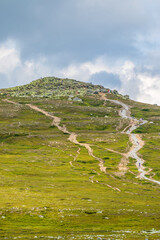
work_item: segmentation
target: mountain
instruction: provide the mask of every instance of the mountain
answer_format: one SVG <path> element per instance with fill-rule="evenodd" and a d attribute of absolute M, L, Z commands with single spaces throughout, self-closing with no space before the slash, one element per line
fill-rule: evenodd
<path fill-rule="evenodd" d="M 24 97 L 40 97 L 57 98 L 61 98 L 67 97 L 71 95 L 75 96 L 79 95 L 80 96 L 96 94 L 101 91 L 106 93 L 108 92 L 114 94 L 118 94 L 117 90 L 113 90 L 107 89 L 100 85 L 94 85 L 91 83 L 87 83 L 78 81 L 71 79 L 65 79 L 53 77 L 46 77 L 31 82 L 30 84 L 25 85 L 11 88 L 7 89 L 3 89 L 0 91 L 1 95 L 5 95 L 7 94 L 14 97 L 19 97 L 17 96 Z M 127 96 L 124 97 L 128 98 Z M 121 96 L 120 93 L 119 96 Z"/>
<path fill-rule="evenodd" d="M 63 79 L 52 77 L 35 80 L 29 84 L 12 88 L 0 90 L 0 124 L 1 128 L 0 139 L 0 214 L 1 222 L 0 239 L 7 239 L 144 239 L 160 239 L 159 226 L 160 174 L 160 106 L 136 102 L 125 96 L 120 95 L 116 90 L 111 90 L 99 85 L 95 85 L 70 79 Z"/>

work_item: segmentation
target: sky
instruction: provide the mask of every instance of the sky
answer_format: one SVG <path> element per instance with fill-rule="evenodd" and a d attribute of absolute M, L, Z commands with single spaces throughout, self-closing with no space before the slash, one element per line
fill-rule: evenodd
<path fill-rule="evenodd" d="M 47 76 L 52 76 L 75 79 L 81 81 L 96 83 L 112 89 L 116 89 L 122 94 L 128 94 L 131 99 L 143 102 L 160 105 L 160 0 L 26 0 L 0 0 L 0 88 L 3 88 L 26 84 L 36 79 Z"/>

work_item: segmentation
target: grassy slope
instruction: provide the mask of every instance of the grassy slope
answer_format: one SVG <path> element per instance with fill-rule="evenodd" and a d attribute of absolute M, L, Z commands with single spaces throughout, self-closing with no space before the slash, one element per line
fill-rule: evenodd
<path fill-rule="evenodd" d="M 0 174 L 0 203 L 1 225 L 0 236 L 2 240 L 5 237 L 13 237 L 20 236 L 25 239 L 33 239 L 34 236 L 56 236 L 60 235 L 67 238 L 67 233 L 72 232 L 77 239 L 82 234 L 82 239 L 86 239 L 84 235 L 89 235 L 96 239 L 97 234 L 108 236 L 111 234 L 110 238 L 117 238 L 120 233 L 110 232 L 113 231 L 133 231 L 130 233 L 121 234 L 119 238 L 134 239 L 141 239 L 141 237 L 150 234 L 142 233 L 143 230 L 149 231 L 153 228 L 160 229 L 159 222 L 159 186 L 152 184 L 148 182 L 139 180 L 129 172 L 123 177 L 117 177 L 115 174 L 118 170 L 117 166 L 121 159 L 119 154 L 109 152 L 105 148 L 110 148 L 120 152 L 126 152 L 129 145 L 127 136 L 118 132 L 126 126 L 127 122 L 120 123 L 120 119 L 117 113 L 119 106 L 112 104 L 106 105 L 105 108 L 100 100 L 95 101 L 93 97 L 83 97 L 83 103 L 76 103 L 50 99 L 34 98 L 31 99 L 14 97 L 12 100 L 23 103 L 18 106 L 0 101 L 0 122 L 1 126 L 0 143 L 0 159 L 1 163 Z M 23 105 L 25 103 L 32 103 L 62 118 L 62 124 L 65 124 L 69 130 L 78 133 L 78 141 L 90 143 L 94 150 L 94 154 L 104 159 L 107 167 L 107 175 L 101 173 L 96 160 L 89 156 L 85 148 L 81 147 L 80 153 L 77 157 L 76 161 L 73 161 L 74 157 L 80 147 L 68 141 L 68 135 L 64 134 L 54 127 L 51 127 L 51 120 L 39 113 L 37 113 Z M 152 131 L 143 134 L 146 144 L 141 153 L 147 161 L 146 162 L 147 167 L 152 168 L 156 174 L 155 178 L 159 178 L 159 169 L 160 165 L 159 158 L 159 137 L 158 133 L 154 131 L 155 126 L 159 129 L 156 120 L 152 119 L 153 123 Z M 136 113 L 149 119 L 154 114 L 158 116 L 159 107 L 152 108 L 152 113 L 148 116 L 149 111 L 141 111 L 149 107 L 136 104 Z M 134 160 L 130 158 L 129 168 L 132 172 L 137 173 Z M 119 188 L 121 192 L 112 189 L 103 184 L 107 184 Z M 90 178 L 92 175 L 96 181 L 102 184 L 95 183 L 91 183 Z M 148 239 L 158 239 L 158 234 L 155 234 Z M 128 100 L 127 102 L 133 105 L 133 112 L 135 103 Z M 72 160 L 73 166 L 69 165 Z"/>
<path fill-rule="evenodd" d="M 98 89 L 104 89 L 104 87 L 97 85 L 96 86 L 91 84 L 92 83 L 86 83 L 78 81 L 71 79 L 62 79 L 54 77 L 45 77 L 47 78 L 43 78 L 33 81 L 29 84 L 24 85 L 7 89 L 2 89 L 0 92 L 2 95 L 9 94 L 9 95 L 19 97 L 19 96 L 28 97 L 57 97 L 55 98 L 60 97 L 58 98 L 65 97 L 70 95 L 77 96 L 78 93 L 78 95 L 83 96 L 88 90 L 88 89 L 92 92 L 93 92 Z"/>

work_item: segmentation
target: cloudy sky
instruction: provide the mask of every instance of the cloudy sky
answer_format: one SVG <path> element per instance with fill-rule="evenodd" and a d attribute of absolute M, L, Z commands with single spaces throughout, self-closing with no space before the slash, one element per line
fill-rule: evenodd
<path fill-rule="evenodd" d="M 46 76 L 52 76 L 72 78 L 77 80 L 101 84 L 112 89 L 116 89 L 123 94 L 129 94 L 132 99 L 144 102 L 160 104 L 160 0 L 26 0 L 0 0 L 0 88 L 8 87 L 28 83 L 38 78 Z"/>

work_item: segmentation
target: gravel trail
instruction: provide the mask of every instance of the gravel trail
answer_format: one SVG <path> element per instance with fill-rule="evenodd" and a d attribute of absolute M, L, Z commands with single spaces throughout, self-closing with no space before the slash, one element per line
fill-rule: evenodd
<path fill-rule="evenodd" d="M 122 106 L 122 110 L 119 111 L 119 115 L 123 118 L 126 118 L 130 120 L 130 125 L 129 129 L 124 132 L 129 135 L 130 141 L 131 141 L 133 145 L 127 154 L 127 157 L 131 157 L 135 159 L 136 159 L 136 165 L 139 172 L 138 178 L 146 180 L 157 184 L 160 185 L 160 181 L 154 179 L 150 177 L 146 177 L 146 173 L 147 175 L 150 171 L 145 171 L 145 167 L 143 166 L 144 160 L 138 156 L 138 152 L 144 145 L 144 140 L 143 142 L 139 134 L 133 134 L 132 131 L 133 131 L 143 124 L 147 123 L 147 121 L 145 120 L 139 120 L 132 117 L 131 116 L 130 107 L 120 101 L 116 100 L 111 100 L 106 98 L 104 99 L 117 104 L 118 104 Z M 102 97 L 104 98 L 104 96 Z"/>

